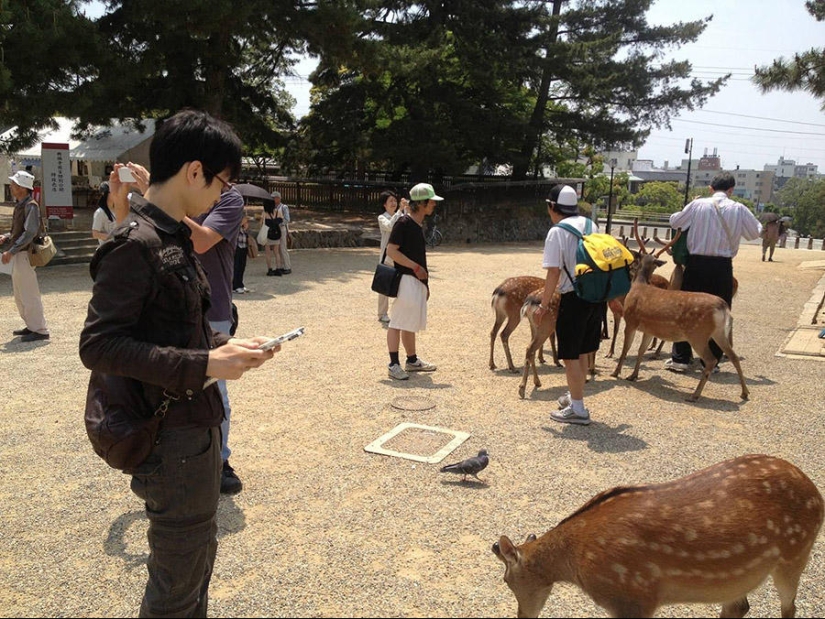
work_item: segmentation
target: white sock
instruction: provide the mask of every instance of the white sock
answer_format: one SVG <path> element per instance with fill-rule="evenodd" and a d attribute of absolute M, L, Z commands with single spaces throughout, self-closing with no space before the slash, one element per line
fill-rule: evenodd
<path fill-rule="evenodd" d="M 582 414 L 586 412 L 584 405 L 583 400 L 579 400 L 571 399 L 571 406 L 572 410 L 578 413 Z"/>

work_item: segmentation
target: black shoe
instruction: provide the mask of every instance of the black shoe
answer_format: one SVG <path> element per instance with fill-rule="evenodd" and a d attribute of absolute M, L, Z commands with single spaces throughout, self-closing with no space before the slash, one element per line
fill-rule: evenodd
<path fill-rule="evenodd" d="M 268 276 L 272 276 L 276 275 L 276 274 L 275 270 L 269 268 L 266 275 Z"/>
<path fill-rule="evenodd" d="M 282 269 L 281 272 L 283 275 L 290 274 L 292 273 L 291 269 Z"/>
<path fill-rule="evenodd" d="M 50 334 L 42 334 L 34 332 L 31 332 L 21 337 L 21 342 L 30 342 L 44 340 L 50 340 Z"/>
<path fill-rule="evenodd" d="M 283 270 L 281 269 L 276 269 L 273 271 L 273 275 L 278 276 L 282 276 L 283 274 Z"/>
<path fill-rule="evenodd" d="M 16 336 L 24 336 L 28 335 L 32 333 L 32 331 L 25 327 L 21 329 L 13 331 L 13 335 Z"/>
<path fill-rule="evenodd" d="M 225 461 L 222 468 L 221 477 L 220 493 L 225 494 L 237 494 L 242 490 L 243 485 L 231 466 L 228 461 Z"/>

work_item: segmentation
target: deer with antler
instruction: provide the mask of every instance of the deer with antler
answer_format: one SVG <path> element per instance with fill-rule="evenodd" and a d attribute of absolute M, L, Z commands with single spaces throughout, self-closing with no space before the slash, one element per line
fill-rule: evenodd
<path fill-rule="evenodd" d="M 531 534 L 519 547 L 503 535 L 491 550 L 505 565 L 504 580 L 516 597 L 519 617 L 538 617 L 556 582 L 573 582 L 613 617 L 651 617 L 661 605 L 681 603 L 722 603 L 722 617 L 744 617 L 750 607 L 746 596 L 771 575 L 781 601 L 781 617 L 795 617 L 797 589 L 825 515 L 824 499 L 812 481 L 793 464 L 775 457 L 757 454 L 731 459 L 668 483 L 633 487 L 617 487 L 600 494 L 539 538 Z"/>
<path fill-rule="evenodd" d="M 509 346 L 509 337 L 519 324 L 522 317 L 521 310 L 525 300 L 529 294 L 543 287 L 545 279 L 531 276 L 521 276 L 508 278 L 493 290 L 491 303 L 496 315 L 494 324 L 490 336 L 490 353 L 489 366 L 491 370 L 495 370 L 494 353 L 495 341 L 502 324 L 507 320 L 506 324 L 499 334 L 505 353 L 509 370 L 514 373 L 518 372 L 513 363 Z M 559 366 L 554 338 L 551 332 L 550 337 L 554 363 Z M 539 343 L 538 350 L 539 362 L 545 363 L 542 346 L 546 338 Z M 531 330 L 535 329 L 531 322 Z"/>
<path fill-rule="evenodd" d="M 637 329 L 643 334 L 634 370 L 627 380 L 637 380 L 643 354 L 654 336 L 669 341 L 687 341 L 700 355 L 704 363 L 704 370 L 698 386 L 688 400 L 697 401 L 717 361 L 709 346 L 710 339 L 714 340 L 734 365 L 740 379 L 742 399 L 747 399 L 749 395 L 739 358 L 731 346 L 728 333 L 731 322 L 730 310 L 724 300 L 717 296 L 705 293 L 658 289 L 649 284 L 650 276 L 655 268 L 665 263 L 657 258 L 679 238 L 677 233 L 668 245 L 655 254 L 647 254 L 643 244 L 639 238 L 642 255 L 640 265 L 624 304 L 625 331 L 622 351 L 615 370 L 612 375 L 618 378 Z"/>

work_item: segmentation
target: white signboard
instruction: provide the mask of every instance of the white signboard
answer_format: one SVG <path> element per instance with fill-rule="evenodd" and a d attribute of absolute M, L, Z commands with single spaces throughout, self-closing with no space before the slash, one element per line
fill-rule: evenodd
<path fill-rule="evenodd" d="M 71 166 L 69 156 L 69 143 L 42 143 L 41 158 L 43 166 L 43 201 L 46 208 L 47 217 L 55 215 L 63 219 L 73 219 L 73 209 L 71 175 Z"/>

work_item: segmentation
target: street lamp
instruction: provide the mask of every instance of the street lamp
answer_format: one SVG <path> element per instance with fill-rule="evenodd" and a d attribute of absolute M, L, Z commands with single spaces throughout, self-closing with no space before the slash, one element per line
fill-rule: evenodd
<path fill-rule="evenodd" d="M 611 230 L 613 209 L 612 203 L 614 170 L 617 164 L 617 160 L 614 158 L 609 159 L 610 171 L 610 183 L 607 210 L 607 216 L 606 233 L 610 234 Z"/>
<path fill-rule="evenodd" d="M 692 159 L 692 152 L 693 138 L 686 139 L 685 150 L 685 154 L 689 154 L 685 191 L 684 200 L 684 205 L 687 205 L 688 201 L 689 190 L 690 184 L 690 175 Z"/>

